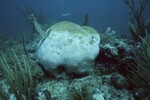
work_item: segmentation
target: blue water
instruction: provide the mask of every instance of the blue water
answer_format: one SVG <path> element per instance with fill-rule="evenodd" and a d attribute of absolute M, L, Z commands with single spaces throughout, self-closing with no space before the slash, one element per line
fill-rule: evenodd
<path fill-rule="evenodd" d="M 1 0 L 0 3 L 0 13 L 1 11 L 0 18 L 0 32 L 2 32 L 9 35 L 9 36 L 13 36 L 13 34 L 17 34 L 21 32 L 29 33 L 33 31 L 32 30 L 31 24 L 27 18 L 23 16 L 23 15 L 18 9 L 18 7 L 22 9 L 22 10 L 26 10 L 28 9 L 36 11 L 36 13 L 44 14 L 48 16 L 47 17 L 43 22 L 42 24 L 50 24 L 64 20 L 68 20 L 82 25 L 84 19 L 84 15 L 88 12 L 90 26 L 91 26 L 100 32 L 103 32 L 108 27 L 110 27 L 118 33 L 121 34 L 121 33 L 126 34 L 127 32 L 127 26 L 129 18 L 128 17 L 128 7 L 124 4 L 123 0 Z M 150 18 L 150 6 L 146 8 L 144 12 L 145 18 Z"/>

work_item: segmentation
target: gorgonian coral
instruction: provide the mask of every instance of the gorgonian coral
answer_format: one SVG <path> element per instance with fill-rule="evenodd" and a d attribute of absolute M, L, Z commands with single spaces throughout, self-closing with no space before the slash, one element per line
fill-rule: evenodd
<path fill-rule="evenodd" d="M 133 84 L 139 88 L 142 88 L 144 92 L 144 93 L 149 94 L 150 94 L 150 35 L 146 35 L 145 38 L 141 38 L 142 41 L 140 42 L 138 50 L 135 53 L 134 63 L 135 62 L 133 65 L 134 66 L 130 66 L 129 71 L 130 72 L 129 76 L 128 76 L 130 80 Z"/>

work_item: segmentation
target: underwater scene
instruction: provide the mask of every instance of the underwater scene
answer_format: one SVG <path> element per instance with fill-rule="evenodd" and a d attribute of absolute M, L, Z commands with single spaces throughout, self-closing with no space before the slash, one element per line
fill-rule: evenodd
<path fill-rule="evenodd" d="M 0 100 L 150 100 L 150 0 L 0 0 L 0 12 L 1 10 L 0 19 Z"/>

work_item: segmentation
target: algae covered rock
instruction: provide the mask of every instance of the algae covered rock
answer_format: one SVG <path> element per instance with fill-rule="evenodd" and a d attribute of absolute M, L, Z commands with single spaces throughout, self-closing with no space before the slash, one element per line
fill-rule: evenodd
<path fill-rule="evenodd" d="M 63 69 L 65 69 L 65 72 L 71 73 L 75 73 L 80 74 L 89 73 L 93 64 L 95 59 L 97 56 L 99 52 L 100 37 L 97 31 L 90 27 L 86 26 L 81 26 L 77 24 L 70 22 L 66 21 L 62 21 L 62 22 L 57 23 L 47 29 L 43 36 L 47 36 L 48 37 L 44 37 L 40 42 L 38 47 L 37 48 L 36 54 L 37 58 L 42 65 L 47 70 L 53 75 L 56 77 L 64 77 L 65 74 Z M 37 22 L 34 24 L 39 27 L 37 28 L 40 28 Z M 37 29 L 38 33 L 39 32 L 44 32 L 42 31 L 38 31 L 43 29 Z M 39 33 L 42 34 L 44 33 Z"/>

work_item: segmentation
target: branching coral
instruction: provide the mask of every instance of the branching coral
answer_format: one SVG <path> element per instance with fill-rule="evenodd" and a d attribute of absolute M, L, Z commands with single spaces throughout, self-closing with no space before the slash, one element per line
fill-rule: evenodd
<path fill-rule="evenodd" d="M 124 2 L 128 7 L 130 10 L 129 9 L 129 14 L 130 20 L 128 28 L 129 26 L 129 32 L 130 32 L 132 36 L 135 41 L 139 41 L 140 38 L 138 37 L 140 36 L 144 37 L 146 33 L 145 29 L 147 28 L 146 24 L 144 23 L 146 23 L 144 19 L 143 18 L 143 12 L 148 4 L 149 2 L 150 4 L 150 0 L 140 0 L 140 3 L 138 7 L 136 4 L 137 3 L 136 0 L 124 0 Z"/>
<path fill-rule="evenodd" d="M 11 66 L 9 65 L 5 55 L 2 52 L 1 55 L 2 55 L 0 59 L 1 66 L 3 71 L 4 76 L 5 76 L 7 81 L 10 86 L 11 91 L 15 94 L 17 100 L 25 100 L 23 99 L 30 100 L 31 98 L 31 97 L 33 90 L 34 84 L 33 86 L 33 81 L 32 74 L 30 68 L 30 66 L 27 60 L 26 56 L 22 55 L 23 60 L 23 64 L 20 63 L 21 61 L 15 53 L 13 49 L 13 52 L 12 52 L 14 56 L 13 56 L 15 60 L 15 62 L 14 66 Z M 5 97 L 6 99 L 6 94 Z"/>
<path fill-rule="evenodd" d="M 150 35 L 146 35 L 145 38 L 141 38 L 142 40 L 139 47 L 138 51 L 135 52 L 135 56 L 134 60 L 135 64 L 132 65 L 134 66 L 130 66 L 129 71 L 130 72 L 129 76 L 128 76 L 130 80 L 133 84 L 139 88 L 142 88 L 146 94 L 150 94 Z"/>

